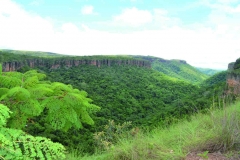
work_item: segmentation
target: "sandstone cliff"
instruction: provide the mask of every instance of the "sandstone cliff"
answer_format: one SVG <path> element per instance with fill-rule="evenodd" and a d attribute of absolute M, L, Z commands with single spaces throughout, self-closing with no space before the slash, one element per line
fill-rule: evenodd
<path fill-rule="evenodd" d="M 46 67 L 50 69 L 56 69 L 62 67 L 70 67 L 82 65 L 93 65 L 99 67 L 100 67 L 103 65 L 111 66 L 116 65 L 129 65 L 138 67 L 142 67 L 151 68 L 151 65 L 149 61 L 148 61 L 133 59 L 107 59 L 94 60 L 90 59 L 78 59 L 80 60 L 74 59 L 49 59 L 39 58 L 37 59 L 28 59 L 23 61 L 19 61 L 3 62 L 2 67 L 3 68 L 3 72 L 16 71 L 20 69 L 25 66 L 27 66 L 31 68 L 38 67 Z"/>

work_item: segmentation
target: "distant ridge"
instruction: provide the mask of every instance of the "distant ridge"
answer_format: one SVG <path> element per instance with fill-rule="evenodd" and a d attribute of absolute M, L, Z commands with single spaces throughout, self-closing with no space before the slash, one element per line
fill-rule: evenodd
<path fill-rule="evenodd" d="M 14 71 L 24 66 L 35 67 L 39 66 L 46 65 L 50 68 L 55 69 L 64 66 L 68 67 L 73 66 L 77 66 L 80 64 L 87 64 L 94 65 L 98 67 L 102 65 L 107 65 L 109 66 L 117 64 L 118 65 L 132 65 L 140 67 L 144 67 L 151 68 L 157 71 L 165 74 L 171 77 L 186 81 L 190 83 L 200 83 L 209 77 L 209 76 L 201 72 L 192 66 L 188 64 L 185 60 L 174 59 L 170 60 L 164 60 L 166 59 L 150 56 L 145 56 L 119 55 L 105 56 L 107 55 L 89 56 L 68 56 L 50 52 L 30 51 L 6 50 L 0 50 L 0 54 L 5 52 L 4 64 L 3 69 L 6 69 L 3 71 Z M 48 58 L 44 60 L 43 58 Z M 40 57 L 42 60 L 39 60 Z M 8 56 L 5 55 L 8 54 Z"/>
<path fill-rule="evenodd" d="M 51 56 L 56 54 L 53 53 L 43 52 L 19 51 L 5 50 L 0 51 L 0 56 L 2 56 L 0 62 L 2 62 L 2 67 L 4 72 L 15 71 L 17 71 L 24 67 L 27 68 L 45 67 L 51 69 L 56 69 L 64 67 L 68 68 L 81 65 L 91 65 L 95 66 L 100 67 L 104 65 L 109 66 L 117 65 L 132 66 L 140 67 L 151 68 L 151 65 L 149 61 L 138 59 L 128 56 L 59 56 L 58 54 L 55 56 Z M 35 56 L 35 54 L 37 55 L 39 56 Z"/>
<path fill-rule="evenodd" d="M 206 68 L 196 67 L 196 69 L 203 73 L 208 75 L 211 76 L 224 70 L 218 70 Z"/>
<path fill-rule="evenodd" d="M 142 59 L 147 60 L 149 60 L 151 63 L 152 68 L 155 70 L 165 74 L 169 76 L 192 83 L 200 83 L 202 82 L 210 76 L 208 75 L 203 73 L 198 70 L 194 67 L 188 64 L 185 60 L 181 60 L 177 59 L 168 60 L 161 58 L 150 56 L 133 56 L 133 57 Z"/>
<path fill-rule="evenodd" d="M 30 56 L 43 57 L 52 57 L 67 56 L 65 55 L 64 55 L 56 53 L 50 52 L 34 51 L 17 50 L 3 49 L 1 49 L 0 51 L 11 53 L 15 54 L 26 55 Z"/>

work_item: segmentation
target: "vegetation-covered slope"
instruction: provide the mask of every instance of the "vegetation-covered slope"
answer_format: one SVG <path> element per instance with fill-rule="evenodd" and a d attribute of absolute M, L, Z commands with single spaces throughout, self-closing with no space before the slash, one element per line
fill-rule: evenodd
<path fill-rule="evenodd" d="M 205 74 L 211 76 L 217 73 L 223 71 L 221 70 L 213 70 L 215 69 L 204 68 L 196 67 L 196 69 Z"/>
<path fill-rule="evenodd" d="M 239 145 L 240 141 L 239 136 L 240 128 L 240 102 L 237 103 L 229 107 L 225 107 L 224 109 L 214 108 L 214 110 L 209 110 L 208 114 L 198 114 L 191 117 L 191 120 L 183 120 L 166 128 L 159 127 L 152 131 L 145 134 L 138 132 L 134 138 L 124 139 L 120 139 L 116 145 L 106 152 L 101 154 L 96 154 L 92 156 L 78 157 L 74 157 L 74 155 L 68 155 L 68 159 L 72 160 L 76 158 L 87 160 L 97 159 L 100 160 L 120 160 L 124 159 L 135 160 L 141 159 L 164 160 L 180 160 L 185 159 L 189 160 L 196 159 L 239 159 Z"/>
<path fill-rule="evenodd" d="M 34 58 L 34 57 L 29 55 L 15 54 L 11 53 L 8 51 L 4 50 L 0 50 L 0 63 L 4 62 L 13 61 L 20 61 L 30 58 Z"/>
<path fill-rule="evenodd" d="M 187 63 L 186 61 L 182 60 L 167 60 L 160 58 L 148 56 L 133 56 L 139 58 L 140 58 L 151 61 L 152 68 L 157 71 L 161 72 L 169 76 L 177 78 L 181 80 L 182 80 L 193 83 L 197 83 L 201 82 L 207 78 L 209 77 L 209 76 L 201 72 Z"/>
<path fill-rule="evenodd" d="M 200 84 L 204 86 L 209 86 L 209 87 L 214 85 L 218 85 L 219 83 L 224 84 L 222 83 L 226 83 L 227 76 L 228 72 L 227 71 L 224 71 L 217 73 L 207 79 L 203 82 Z"/>
<path fill-rule="evenodd" d="M 75 88 L 86 91 L 95 104 L 101 107 L 101 110 L 94 115 L 91 116 L 95 122 L 95 126 L 83 125 L 85 127 L 80 130 L 72 128 L 67 132 L 59 131 L 55 131 L 43 121 L 46 116 L 46 112 L 44 112 L 38 117 L 32 119 L 35 123 L 28 126 L 25 131 L 34 135 L 41 136 L 45 136 L 57 142 L 60 142 L 69 148 L 73 147 L 75 149 L 81 150 L 81 154 L 86 153 L 92 153 L 99 148 L 99 144 L 94 137 L 94 132 L 104 133 L 102 131 L 107 128 L 104 126 L 113 120 L 116 124 L 120 123 L 124 126 L 128 121 L 132 121 L 133 127 L 139 127 L 152 130 L 154 126 L 167 126 L 172 123 L 176 122 L 177 118 L 189 117 L 190 114 L 202 111 L 212 105 L 214 99 L 217 103 L 221 95 L 224 84 L 219 85 L 215 90 L 215 85 L 198 87 L 192 83 L 202 82 L 206 77 L 199 72 L 195 72 L 186 62 L 177 60 L 167 61 L 153 57 L 113 56 L 62 57 L 50 58 L 35 57 L 26 55 L 12 54 L 5 51 L 2 55 L 2 61 L 17 61 L 16 57 L 23 61 L 27 59 L 40 60 L 44 61 L 46 65 L 32 65 L 35 61 L 27 61 L 36 69 L 48 75 L 48 80 L 62 82 L 66 84 L 70 84 Z M 154 67 L 159 66 L 159 72 L 149 67 L 150 62 Z M 112 125 L 109 126 L 111 131 L 107 131 L 108 138 L 111 139 Z M 33 68 L 28 67 L 23 70 L 28 70 Z"/>
<path fill-rule="evenodd" d="M 197 90 L 197 87 L 189 83 L 172 78 L 153 70 L 139 67 L 125 66 L 115 66 L 109 67 L 105 65 L 101 67 L 82 65 L 69 69 L 63 68 L 49 71 L 45 70 L 48 76 L 51 81 L 58 81 L 73 85 L 75 87 L 87 91 L 89 95 L 94 101 L 94 103 L 102 107 L 102 110 L 96 115 L 105 119 L 112 119 L 118 122 L 132 121 L 136 125 L 143 125 L 148 126 L 168 117 L 168 116 L 179 115 L 179 110 L 177 107 L 177 101 L 186 97 L 191 93 Z M 185 114 L 185 112 L 192 112 L 188 110 L 181 109 L 180 114 Z"/>
<path fill-rule="evenodd" d="M 16 50 L 11 50 L 4 49 L 0 50 L 0 52 L 3 52 L 13 54 L 30 56 L 43 57 L 54 57 L 65 56 L 60 54 L 49 52 L 34 51 L 30 51 Z"/>

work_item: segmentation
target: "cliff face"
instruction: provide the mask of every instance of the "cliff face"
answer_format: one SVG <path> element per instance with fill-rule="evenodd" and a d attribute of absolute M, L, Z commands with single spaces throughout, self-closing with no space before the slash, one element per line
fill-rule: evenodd
<path fill-rule="evenodd" d="M 40 59 L 29 59 L 31 60 L 26 60 L 22 62 L 15 61 L 13 62 L 3 62 L 2 67 L 3 72 L 16 71 L 20 69 L 25 66 L 27 66 L 31 68 L 38 67 L 46 67 L 50 69 L 57 69 L 61 67 L 70 67 L 82 65 L 91 65 L 95 66 L 100 67 L 103 65 L 111 66 L 116 65 L 129 65 L 138 67 L 142 67 L 151 68 L 151 66 L 150 62 L 146 61 L 136 60 L 132 59 L 126 60 L 127 59 L 121 60 L 110 59 L 92 60 L 83 60 L 85 59 L 80 60 L 76 60 L 72 59 L 73 60 L 68 60 Z"/>
<path fill-rule="evenodd" d="M 233 62 L 228 65 L 228 70 L 229 72 L 227 76 L 227 81 L 228 91 L 226 92 L 236 94 L 240 94 L 240 70 L 239 65 L 240 63 L 239 59 L 235 62 Z"/>

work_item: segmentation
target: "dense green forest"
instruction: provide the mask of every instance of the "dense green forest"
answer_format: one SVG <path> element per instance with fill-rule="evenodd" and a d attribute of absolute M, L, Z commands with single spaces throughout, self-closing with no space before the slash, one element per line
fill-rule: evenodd
<path fill-rule="evenodd" d="M 98 112 L 98 116 L 108 119 L 112 119 L 118 122 L 131 121 L 137 125 L 144 125 L 148 126 L 155 123 L 161 119 L 163 119 L 171 114 L 178 114 L 175 107 L 171 106 L 180 98 L 177 97 L 185 97 L 186 93 L 190 93 L 197 89 L 197 87 L 186 82 L 175 79 L 149 69 L 124 66 L 115 66 L 111 67 L 105 66 L 98 68 L 94 66 L 79 66 L 79 67 L 68 69 L 51 70 L 48 74 L 49 80 L 54 81 L 58 80 L 65 83 L 74 85 L 74 87 L 87 91 L 89 95 L 97 105 L 104 106 L 100 112 Z"/>
<path fill-rule="evenodd" d="M 1 74 L 0 89 L 0 103 L 9 108 L 12 113 L 10 118 L 4 126 L 10 128 L 21 130 L 34 136 L 46 137 L 65 146 L 68 152 L 75 152 L 77 149 L 77 154 L 94 154 L 95 152 L 104 150 L 111 145 L 117 142 L 117 137 L 124 135 L 124 133 L 133 133 L 140 128 L 143 131 L 149 131 L 159 126 L 166 127 L 179 121 L 179 119 L 188 119 L 194 114 L 207 112 L 208 109 L 216 103 L 221 106 L 225 103 L 221 99 L 225 89 L 226 79 L 227 72 L 221 72 L 210 77 L 198 71 L 193 67 L 184 62 L 179 60 L 163 61 L 163 59 L 152 57 L 128 56 L 99 56 L 77 57 L 54 57 L 50 54 L 46 53 L 41 57 L 34 57 L 33 53 L 29 55 L 25 52 L 23 54 L 6 51 L 0 51 L 0 62 L 23 61 L 33 59 L 39 59 L 49 62 L 46 64 L 61 64 L 60 67 L 54 69 L 49 67 L 51 65 L 41 66 L 35 66 L 35 68 L 25 67 L 18 70 L 21 72 L 4 72 Z M 83 64 L 66 68 L 64 60 L 71 60 L 69 59 L 101 60 L 101 66 L 95 65 Z M 144 60 L 144 63 L 151 64 L 152 68 L 143 66 L 133 65 L 133 63 L 139 64 L 139 60 Z M 30 104 L 34 106 L 34 110 L 30 108 Z M 127 59 L 128 64 L 122 61 Z M 21 122 L 19 118 L 17 115 L 21 115 Z M 111 60 L 111 67 L 110 62 L 106 59 Z"/>
<path fill-rule="evenodd" d="M 226 83 L 227 76 L 228 72 L 227 71 L 223 71 L 218 73 L 217 73 L 212 76 L 201 83 L 202 86 L 208 86 L 208 87 L 220 84 L 222 84 Z"/>

